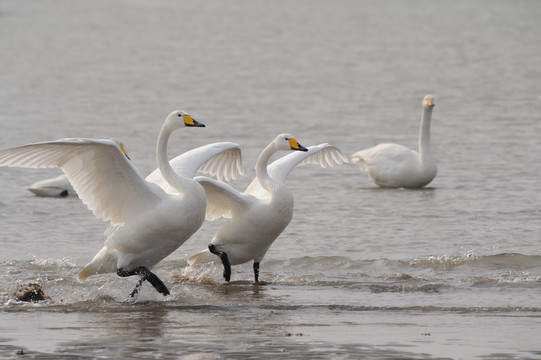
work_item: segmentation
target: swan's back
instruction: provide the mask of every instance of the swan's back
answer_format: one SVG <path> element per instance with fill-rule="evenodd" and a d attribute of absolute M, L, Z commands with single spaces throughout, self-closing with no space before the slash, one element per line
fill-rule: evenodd
<path fill-rule="evenodd" d="M 371 178 L 378 185 L 382 187 L 401 187 L 412 188 L 421 187 L 427 184 L 435 177 L 436 171 L 436 166 L 435 162 L 429 162 L 421 163 L 419 153 L 399 144 L 385 143 L 371 148 L 360 151 L 352 155 L 352 162 L 359 164 L 360 170 Z"/>

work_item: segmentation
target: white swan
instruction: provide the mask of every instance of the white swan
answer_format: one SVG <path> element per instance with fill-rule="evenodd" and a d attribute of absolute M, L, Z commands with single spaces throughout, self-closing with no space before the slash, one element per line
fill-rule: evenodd
<path fill-rule="evenodd" d="M 418 153 L 401 145 L 389 143 L 381 144 L 374 147 L 359 151 L 352 155 L 352 162 L 359 164 L 361 171 L 370 177 L 378 186 L 393 188 L 399 187 L 410 188 L 419 188 L 425 186 L 433 180 L 437 172 L 437 164 L 431 150 L 430 137 L 430 126 L 432 111 L 434 104 L 434 98 L 430 95 L 426 95 L 423 100 L 423 111 L 421 120 L 419 140 L 419 148 Z"/>
<path fill-rule="evenodd" d="M 192 158 L 193 163 L 184 169 L 185 172 L 195 171 L 191 174 L 177 174 L 167 160 L 167 145 L 171 132 L 184 126 L 197 127 L 204 127 L 184 111 L 174 111 L 166 118 L 158 139 L 156 154 L 159 169 L 164 179 L 177 191 L 179 195 L 171 195 L 155 184 L 145 180 L 138 171 L 124 155 L 117 144 L 111 140 L 67 139 L 50 142 L 32 144 L 0 151 L 0 166 L 39 167 L 59 167 L 65 172 L 80 198 L 97 217 L 111 223 L 110 231 L 103 247 L 88 265 L 84 267 L 78 275 L 80 282 L 92 275 L 103 273 L 115 272 L 121 277 L 140 275 L 140 280 L 131 295 L 135 296 L 144 280 L 148 280 L 157 291 L 165 295 L 169 294 L 168 289 L 156 275 L 148 269 L 182 245 L 202 224 L 205 218 L 206 204 L 205 193 L 201 185 L 191 178 L 197 169 L 207 161 L 209 157 Z"/>
<path fill-rule="evenodd" d="M 216 176 L 219 180 L 223 179 L 227 181 L 236 179 L 239 174 L 243 176 L 243 171 L 240 148 L 237 144 L 229 142 L 220 142 L 202 146 L 182 154 L 172 159 L 170 163 L 176 173 L 189 177 L 193 177 L 198 170 L 209 175 Z M 77 196 L 66 175 L 64 174 L 56 177 L 36 182 L 26 189 L 41 197 L 56 197 Z M 159 169 L 155 169 L 150 175 L 146 177 L 147 181 L 155 183 L 161 187 L 169 193 L 177 193 L 162 176 Z M 111 139 L 117 143 L 128 159 L 129 159 L 122 143 L 117 140 Z M 207 161 L 201 166 L 202 160 Z"/>
<path fill-rule="evenodd" d="M 261 153 L 256 163 L 256 177 L 242 194 L 227 184 L 202 176 L 194 178 L 204 186 L 207 196 L 207 220 L 214 220 L 222 216 L 232 218 L 231 222 L 224 225 L 218 230 L 207 249 L 190 257 L 188 261 L 190 265 L 212 261 L 219 256 L 224 266 L 224 279 L 229 282 L 231 274 L 231 265 L 241 264 L 253 260 L 255 282 L 258 282 L 260 263 L 273 242 L 289 224 L 293 214 L 293 196 L 283 183 L 291 170 L 297 165 L 310 164 L 318 164 L 325 167 L 348 162 L 347 157 L 336 147 L 325 144 L 304 148 L 291 135 L 283 134 L 276 137 Z M 280 150 L 301 150 L 277 160 L 267 167 L 271 155 Z"/>
<path fill-rule="evenodd" d="M 34 183 L 27 188 L 28 190 L 37 196 L 42 197 L 60 197 L 77 196 L 77 195 L 70 182 L 66 175 L 63 174 L 56 177 L 39 181 Z"/>

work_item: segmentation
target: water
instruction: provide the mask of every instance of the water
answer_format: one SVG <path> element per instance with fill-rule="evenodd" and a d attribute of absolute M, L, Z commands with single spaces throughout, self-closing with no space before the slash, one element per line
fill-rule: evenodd
<path fill-rule="evenodd" d="M 233 267 L 232 284 L 223 284 L 220 266 L 188 267 L 186 257 L 205 247 L 223 221 L 207 223 L 184 245 L 155 268 L 172 292 L 165 299 L 146 286 L 135 302 L 128 295 L 137 281 L 104 274 L 78 284 L 76 274 L 102 246 L 104 226 L 76 199 L 39 199 L 23 189 L 31 183 L 59 174 L 53 170 L 0 169 L 0 213 L 2 250 L 0 254 L 0 358 L 18 358 L 21 348 L 28 358 L 259 358 L 285 356 L 289 358 L 454 359 L 541 359 L 538 333 L 541 326 L 540 176 L 541 48 L 539 44 L 541 3 L 533 1 L 424 2 L 372 1 L 205 1 L 0 1 L 0 110 L 2 147 L 73 136 L 120 138 L 134 163 L 145 174 L 156 168 L 153 148 L 164 117 L 174 109 L 185 109 L 208 126 L 188 135 L 179 131 L 170 140 L 171 155 L 217 140 L 241 143 L 247 175 L 232 184 L 241 189 L 254 177 L 253 165 L 261 149 L 279 133 L 292 132 L 305 146 L 329 141 L 349 154 L 380 142 L 396 142 L 415 148 L 424 94 L 436 96 L 431 135 L 439 162 L 439 174 L 426 190 L 378 189 L 351 164 L 329 169 L 306 167 L 294 170 L 286 181 L 296 198 L 294 220 L 271 248 L 261 266 L 261 285 L 252 285 L 251 264 Z M 18 303 L 11 296 L 18 284 L 39 283 L 53 300 L 36 304 Z"/>

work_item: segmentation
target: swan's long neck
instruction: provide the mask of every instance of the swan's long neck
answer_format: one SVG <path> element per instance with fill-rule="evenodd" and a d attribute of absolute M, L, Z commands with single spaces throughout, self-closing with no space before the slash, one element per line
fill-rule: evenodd
<path fill-rule="evenodd" d="M 268 191 L 272 191 L 275 186 L 276 182 L 269 176 L 267 168 L 270 157 L 277 151 L 272 142 L 263 150 L 258 159 L 256 165 L 256 175 L 262 187 Z"/>
<path fill-rule="evenodd" d="M 433 155 L 431 155 L 430 132 L 430 126 L 431 122 L 432 108 L 423 108 L 423 110 L 420 128 L 419 141 L 419 147 L 420 161 L 422 162 L 428 159 Z"/>
<path fill-rule="evenodd" d="M 169 162 L 167 152 L 168 141 L 171 134 L 175 129 L 166 123 L 162 128 L 158 138 L 158 141 L 156 149 L 156 156 L 158 167 L 163 177 L 170 185 L 176 189 L 182 194 L 185 181 L 182 177 L 175 173 Z"/>

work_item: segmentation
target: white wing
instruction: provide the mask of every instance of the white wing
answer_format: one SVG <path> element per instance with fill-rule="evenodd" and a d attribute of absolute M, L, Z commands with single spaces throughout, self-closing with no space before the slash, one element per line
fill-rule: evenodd
<path fill-rule="evenodd" d="M 0 150 L 0 166 L 8 166 L 34 168 L 59 167 L 65 172 L 78 195 L 83 202 L 99 219 L 110 222 L 114 225 L 121 225 L 138 214 L 157 205 L 166 194 L 160 189 L 146 182 L 139 172 L 126 157 L 114 141 L 102 139 L 92 139 L 74 138 L 48 142 L 37 143 L 9 149 Z"/>
<path fill-rule="evenodd" d="M 283 183 L 293 168 L 308 164 L 315 164 L 325 168 L 343 164 L 348 162 L 346 155 L 336 147 L 325 143 L 309 147 L 307 152 L 298 151 L 292 152 L 274 161 L 267 167 L 269 175 L 275 181 Z M 250 184 L 245 192 L 250 194 L 259 192 L 261 189 L 261 185 L 256 177 Z"/>
<path fill-rule="evenodd" d="M 239 175 L 244 175 L 244 173 L 241 156 L 241 150 L 238 144 L 227 142 L 220 142 L 202 146 L 184 153 L 171 160 L 170 163 L 175 172 L 181 176 L 189 178 L 193 178 L 198 171 L 212 176 L 216 176 L 219 180 L 225 179 L 227 181 L 237 179 Z M 169 193 L 176 193 L 177 191 L 171 187 L 163 177 L 159 169 L 155 169 L 145 180 L 157 184 Z"/>
<path fill-rule="evenodd" d="M 231 218 L 233 214 L 244 211 L 250 207 L 257 200 L 253 196 L 238 192 L 238 191 L 228 184 L 203 176 L 198 176 L 193 179 L 197 181 L 202 185 L 205 190 L 207 199 L 207 206 L 206 219 L 212 221 L 222 217 Z"/>

